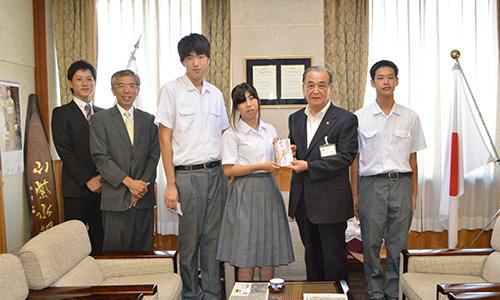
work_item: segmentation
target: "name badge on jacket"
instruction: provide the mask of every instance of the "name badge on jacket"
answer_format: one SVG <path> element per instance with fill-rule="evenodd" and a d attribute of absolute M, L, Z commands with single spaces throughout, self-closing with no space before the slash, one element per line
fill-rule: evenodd
<path fill-rule="evenodd" d="M 328 142 L 328 138 L 329 137 L 325 136 L 325 144 L 324 144 L 319 147 L 320 151 L 321 158 L 326 158 L 324 157 L 332 156 L 337 154 L 336 149 L 336 145 L 334 144 L 329 144 Z"/>

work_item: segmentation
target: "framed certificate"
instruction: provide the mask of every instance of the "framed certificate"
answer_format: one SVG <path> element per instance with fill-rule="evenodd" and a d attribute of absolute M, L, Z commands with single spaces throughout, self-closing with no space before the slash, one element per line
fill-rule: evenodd
<path fill-rule="evenodd" d="M 247 57 L 244 64 L 245 68 L 246 81 L 255 87 L 259 95 L 262 106 L 283 105 L 302 105 L 307 104 L 302 91 L 302 76 L 305 70 L 311 66 L 311 57 Z"/>

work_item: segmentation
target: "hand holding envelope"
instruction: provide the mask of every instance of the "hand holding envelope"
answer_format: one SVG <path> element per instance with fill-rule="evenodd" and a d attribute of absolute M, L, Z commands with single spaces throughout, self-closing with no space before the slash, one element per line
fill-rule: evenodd
<path fill-rule="evenodd" d="M 180 202 L 177 202 L 176 209 L 166 208 L 170 211 L 180 216 L 184 215 L 183 214 L 182 209 L 181 211 L 181 206 Z"/>
<path fill-rule="evenodd" d="M 280 139 L 275 141 L 274 145 L 275 151 L 276 161 L 281 167 L 289 166 L 290 164 L 293 160 L 293 154 L 291 146 L 290 139 Z"/>

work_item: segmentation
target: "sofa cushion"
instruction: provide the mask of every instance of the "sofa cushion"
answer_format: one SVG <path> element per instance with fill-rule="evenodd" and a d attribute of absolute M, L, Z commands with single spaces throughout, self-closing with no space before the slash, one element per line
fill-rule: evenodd
<path fill-rule="evenodd" d="M 408 300 L 415 300 L 417 299 L 422 300 L 435 299 L 436 297 L 437 288 L 436 287 L 438 283 L 464 283 L 485 282 L 480 276 L 460 275 L 441 274 L 419 273 L 410 273 L 412 272 L 402 274 L 400 280 L 400 289 L 403 294 L 406 295 Z"/>
<path fill-rule="evenodd" d="M 169 258 L 128 258 L 126 259 L 98 259 L 97 262 L 103 273 L 104 278 L 135 275 L 143 275 L 159 273 L 173 273 L 173 259 Z"/>
<path fill-rule="evenodd" d="M 91 246 L 86 227 L 81 221 L 71 220 L 55 226 L 37 235 L 27 242 L 21 249 L 19 253 L 19 257 L 22 261 L 29 288 L 34 289 L 42 289 L 52 285 L 61 277 L 78 264 L 81 260 L 89 255 L 91 250 Z"/>
<path fill-rule="evenodd" d="M 182 286 L 181 280 L 179 275 L 175 273 L 165 273 L 161 274 L 141 275 L 135 276 L 113 277 L 104 280 L 102 284 L 105 285 L 116 285 L 139 284 L 156 284 L 158 287 L 158 299 L 165 300 L 174 300 L 180 299 L 181 294 Z"/>
<path fill-rule="evenodd" d="M 13 299 L 25 299 L 28 295 L 29 292 L 27 283 L 25 277 L 24 273 L 23 266 L 19 258 L 14 255 L 10 254 L 0 254 L 0 299 L 4 299 L 8 300 Z"/>
<path fill-rule="evenodd" d="M 419 256 L 411 257 L 408 261 L 408 271 L 414 273 L 446 274 L 459 274 L 463 275 L 476 276 L 480 277 L 482 273 L 482 267 L 487 257 L 486 255 L 467 255 L 459 256 L 445 255 L 443 256 Z"/>
<path fill-rule="evenodd" d="M 98 285 L 102 283 L 104 279 L 100 268 L 96 261 L 93 257 L 88 256 L 85 258 L 72 269 L 53 284 L 53 286 L 85 286 Z"/>
<path fill-rule="evenodd" d="M 500 282 L 500 252 L 496 251 L 488 255 L 488 256 L 483 266 L 482 273 L 482 277 L 488 282 Z"/>

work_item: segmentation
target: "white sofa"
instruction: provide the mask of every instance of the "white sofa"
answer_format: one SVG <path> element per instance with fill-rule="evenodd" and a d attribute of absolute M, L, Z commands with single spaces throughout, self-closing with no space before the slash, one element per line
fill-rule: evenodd
<path fill-rule="evenodd" d="M 448 299 L 448 294 L 452 292 L 456 294 L 465 291 L 469 292 L 480 291 L 484 292 L 495 291 L 500 291 L 500 218 L 498 218 L 494 227 L 491 239 L 492 248 L 484 249 L 436 249 L 414 250 L 404 250 L 402 254 L 400 272 L 400 299 L 420 300 L 437 299 Z"/>
<path fill-rule="evenodd" d="M 180 299 L 181 291 L 181 283 L 180 276 L 176 273 L 177 269 L 176 253 L 157 251 L 153 253 L 127 253 L 105 254 L 94 257 L 90 256 L 91 248 L 90 242 L 85 225 L 81 221 L 72 220 L 60 224 L 36 236 L 27 242 L 21 249 L 18 255 L 23 265 L 27 283 L 30 289 L 35 290 L 44 289 L 48 287 L 86 286 L 156 284 L 159 292 L 152 298 L 159 299 Z"/>

